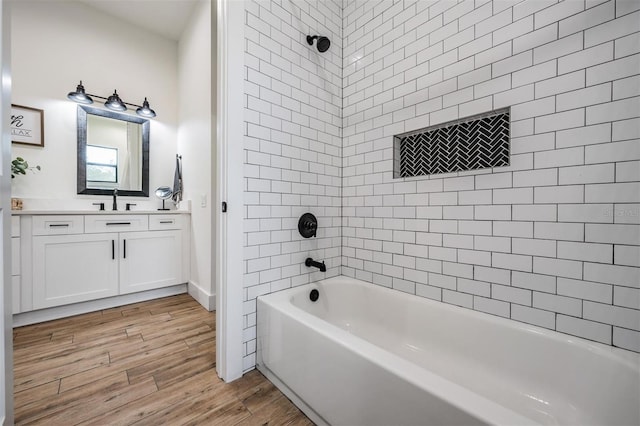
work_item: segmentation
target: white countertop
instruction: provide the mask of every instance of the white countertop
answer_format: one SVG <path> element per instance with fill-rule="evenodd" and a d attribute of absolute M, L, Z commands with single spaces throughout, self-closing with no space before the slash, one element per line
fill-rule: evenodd
<path fill-rule="evenodd" d="M 131 211 L 121 210 L 116 211 L 108 210 L 101 211 L 99 210 L 12 210 L 11 215 L 137 215 L 144 214 L 151 215 L 174 214 L 190 214 L 190 212 L 186 210 L 129 210 Z"/>

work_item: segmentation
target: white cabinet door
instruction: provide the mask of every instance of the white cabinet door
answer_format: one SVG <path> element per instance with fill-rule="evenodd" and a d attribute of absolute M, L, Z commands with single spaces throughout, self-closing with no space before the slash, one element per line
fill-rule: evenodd
<path fill-rule="evenodd" d="M 12 251 L 12 255 L 11 276 L 21 275 L 21 270 L 20 268 L 21 264 L 20 247 L 21 243 L 19 237 L 12 237 L 11 240 Z"/>
<path fill-rule="evenodd" d="M 11 313 L 16 314 L 21 312 L 21 276 L 12 276 L 12 307 L 13 309 Z"/>
<path fill-rule="evenodd" d="M 120 294 L 130 293 L 164 287 L 182 283 L 182 231 L 177 230 L 159 231 L 120 233 Z"/>
<path fill-rule="evenodd" d="M 33 236 L 33 309 L 39 309 L 118 295 L 118 234 L 85 234 L 73 235 Z"/>

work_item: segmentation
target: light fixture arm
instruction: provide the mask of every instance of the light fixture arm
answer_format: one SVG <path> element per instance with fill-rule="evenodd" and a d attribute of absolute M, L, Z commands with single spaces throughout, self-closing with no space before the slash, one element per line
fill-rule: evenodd
<path fill-rule="evenodd" d="M 103 97 L 99 95 L 89 93 L 85 93 L 89 96 L 101 99 L 106 101 L 107 99 L 108 101 L 108 97 Z M 122 103 L 130 106 L 135 107 L 141 108 L 143 106 L 122 101 Z"/>

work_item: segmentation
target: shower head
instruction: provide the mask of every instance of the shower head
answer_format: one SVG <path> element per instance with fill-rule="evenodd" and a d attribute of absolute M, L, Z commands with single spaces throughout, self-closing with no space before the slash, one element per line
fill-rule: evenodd
<path fill-rule="evenodd" d="M 307 35 L 307 41 L 309 45 L 312 45 L 314 40 L 317 40 L 316 45 L 318 51 L 322 53 L 327 51 L 329 49 L 330 45 L 330 41 L 327 37 L 314 35 L 314 36 Z"/>
<path fill-rule="evenodd" d="M 326 37 L 321 36 L 317 39 L 316 44 L 318 51 L 322 53 L 327 51 L 329 49 L 330 45 L 330 40 Z"/>

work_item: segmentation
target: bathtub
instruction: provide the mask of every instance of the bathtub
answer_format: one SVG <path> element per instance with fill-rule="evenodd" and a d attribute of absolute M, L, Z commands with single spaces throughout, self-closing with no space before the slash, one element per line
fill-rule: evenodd
<path fill-rule="evenodd" d="M 640 355 L 529 325 L 417 297 L 341 276 L 260 297 L 257 302 L 257 367 L 317 424 L 358 426 L 495 424 L 505 425 L 640 425 Z M 318 289 L 318 301 L 310 301 L 310 292 Z"/>

